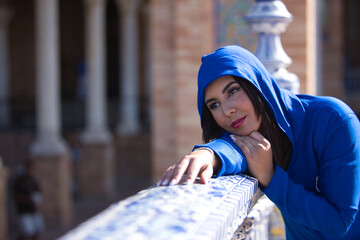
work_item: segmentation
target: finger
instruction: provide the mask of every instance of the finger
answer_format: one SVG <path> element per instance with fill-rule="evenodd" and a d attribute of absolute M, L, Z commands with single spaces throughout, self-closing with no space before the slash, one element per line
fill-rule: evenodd
<path fill-rule="evenodd" d="M 241 142 L 249 147 L 256 146 L 258 142 L 257 140 L 249 136 L 244 136 L 230 135 L 231 139 L 236 143 L 240 143 Z"/>
<path fill-rule="evenodd" d="M 239 140 L 237 144 L 238 144 L 239 147 L 246 157 L 247 159 L 248 157 L 249 156 L 250 156 L 252 152 L 252 147 L 248 147 L 250 146 L 244 143 L 244 142 Z"/>
<path fill-rule="evenodd" d="M 247 136 L 240 136 L 236 139 L 238 139 L 238 144 L 240 148 L 244 153 L 246 156 L 246 153 L 252 154 L 257 151 L 256 150 L 258 146 L 259 142 L 255 139 L 251 137 Z"/>
<path fill-rule="evenodd" d="M 259 143 L 259 141 L 253 138 L 248 136 L 243 136 L 245 137 L 239 137 L 238 140 L 248 147 L 251 150 L 255 149 L 256 147 Z"/>
<path fill-rule="evenodd" d="M 253 131 L 249 136 L 261 142 L 261 140 L 262 142 L 264 138 L 265 140 L 265 137 L 257 131 Z"/>
<path fill-rule="evenodd" d="M 231 135 L 230 136 L 233 141 L 242 151 L 245 155 L 250 154 L 251 152 L 248 145 L 245 144 L 243 138 L 239 136 Z"/>
<path fill-rule="evenodd" d="M 212 167 L 208 167 L 206 168 L 201 172 L 200 177 L 201 183 L 205 184 L 209 181 L 213 174 L 213 169 Z"/>
<path fill-rule="evenodd" d="M 271 145 L 269 141 L 262 135 L 259 132 L 255 131 L 248 136 L 240 136 L 236 138 L 244 144 L 244 145 L 248 146 L 249 150 L 253 153 L 259 150 L 259 149 L 264 150 L 269 150 L 271 147 Z"/>
<path fill-rule="evenodd" d="M 170 177 L 169 178 L 170 174 L 172 177 L 172 170 L 173 166 L 172 166 L 168 168 L 161 176 L 159 180 L 156 184 L 158 186 L 166 185 L 164 183 L 168 182 L 167 178 L 168 180 Z"/>
<path fill-rule="evenodd" d="M 250 137 L 251 137 L 257 140 L 258 141 L 259 141 L 261 147 L 262 147 L 266 150 L 268 150 L 271 146 L 270 142 L 262 135 L 258 132 L 257 131 L 253 131 L 250 135 Z"/>
<path fill-rule="evenodd" d="M 167 185 L 172 177 L 173 176 L 174 168 L 176 166 L 170 166 L 163 174 L 160 179 L 157 183 L 158 187 L 159 186 Z"/>
<path fill-rule="evenodd" d="M 187 170 L 189 166 L 189 159 L 186 157 L 185 157 L 175 166 L 174 171 L 172 177 L 169 182 L 169 185 L 175 185 L 179 183 L 182 177 Z"/>
<path fill-rule="evenodd" d="M 200 171 L 200 165 L 193 159 L 191 159 L 189 163 L 189 167 L 187 173 L 186 183 L 189 184 L 195 183 L 194 182 L 195 180 L 198 175 L 199 175 Z"/>

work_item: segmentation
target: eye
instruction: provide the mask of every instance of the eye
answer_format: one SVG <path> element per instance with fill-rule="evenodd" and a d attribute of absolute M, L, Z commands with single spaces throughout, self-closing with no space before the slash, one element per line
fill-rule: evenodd
<path fill-rule="evenodd" d="M 233 87 L 228 90 L 228 95 L 231 96 L 240 90 L 240 87 Z"/>
<path fill-rule="evenodd" d="M 219 103 L 218 102 L 214 102 L 210 104 L 209 103 L 208 107 L 211 111 L 212 110 L 216 109 L 219 105 Z"/>

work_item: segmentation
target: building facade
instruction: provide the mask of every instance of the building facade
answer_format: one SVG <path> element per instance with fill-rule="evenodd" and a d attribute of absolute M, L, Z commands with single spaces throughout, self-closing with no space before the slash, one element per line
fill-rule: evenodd
<path fill-rule="evenodd" d="M 239 44 L 254 52 L 257 44 L 257 37 L 249 28 L 243 18 L 254 1 L 219 0 L 34 0 L 0 0 L 0 154 L 10 177 L 14 175 L 19 164 L 26 156 L 31 156 L 37 163 L 37 170 L 44 192 L 43 210 L 49 221 L 65 227 L 71 225 L 72 213 L 72 184 L 76 178 L 76 191 L 85 196 L 103 195 L 111 198 L 119 189 L 117 183 L 119 177 L 143 177 L 149 185 L 155 182 L 166 168 L 191 150 L 194 144 L 201 142 L 201 131 L 196 106 L 196 78 L 202 55 L 214 51 L 217 47 L 228 44 Z M 359 114 L 360 110 L 360 53 L 357 47 L 360 41 L 356 25 L 360 8 L 358 1 L 316 0 L 284 0 L 287 9 L 293 16 L 293 20 L 281 37 L 284 49 L 293 61 L 288 70 L 299 76 L 301 93 L 335 96 L 345 101 Z"/>

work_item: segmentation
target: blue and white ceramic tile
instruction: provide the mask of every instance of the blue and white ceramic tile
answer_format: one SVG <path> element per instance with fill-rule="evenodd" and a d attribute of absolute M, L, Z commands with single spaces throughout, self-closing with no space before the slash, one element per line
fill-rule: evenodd
<path fill-rule="evenodd" d="M 241 224 L 256 201 L 258 189 L 256 179 L 240 175 L 212 178 L 209 183 L 205 185 L 201 184 L 166 186 L 155 187 L 144 190 L 133 196 L 124 200 L 114 204 L 101 213 L 85 222 L 61 238 L 61 240 L 92 239 L 128 239 L 135 240 L 155 239 L 159 240 L 164 239 L 195 239 L 199 240 L 206 239 L 231 239 L 235 231 Z"/>

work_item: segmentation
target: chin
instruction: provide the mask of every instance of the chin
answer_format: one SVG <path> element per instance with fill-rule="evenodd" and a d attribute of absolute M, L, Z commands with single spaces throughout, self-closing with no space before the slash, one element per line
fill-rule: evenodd
<path fill-rule="evenodd" d="M 229 132 L 235 135 L 242 136 L 246 136 L 250 135 L 252 131 L 237 131 L 233 129 L 230 131 Z"/>

